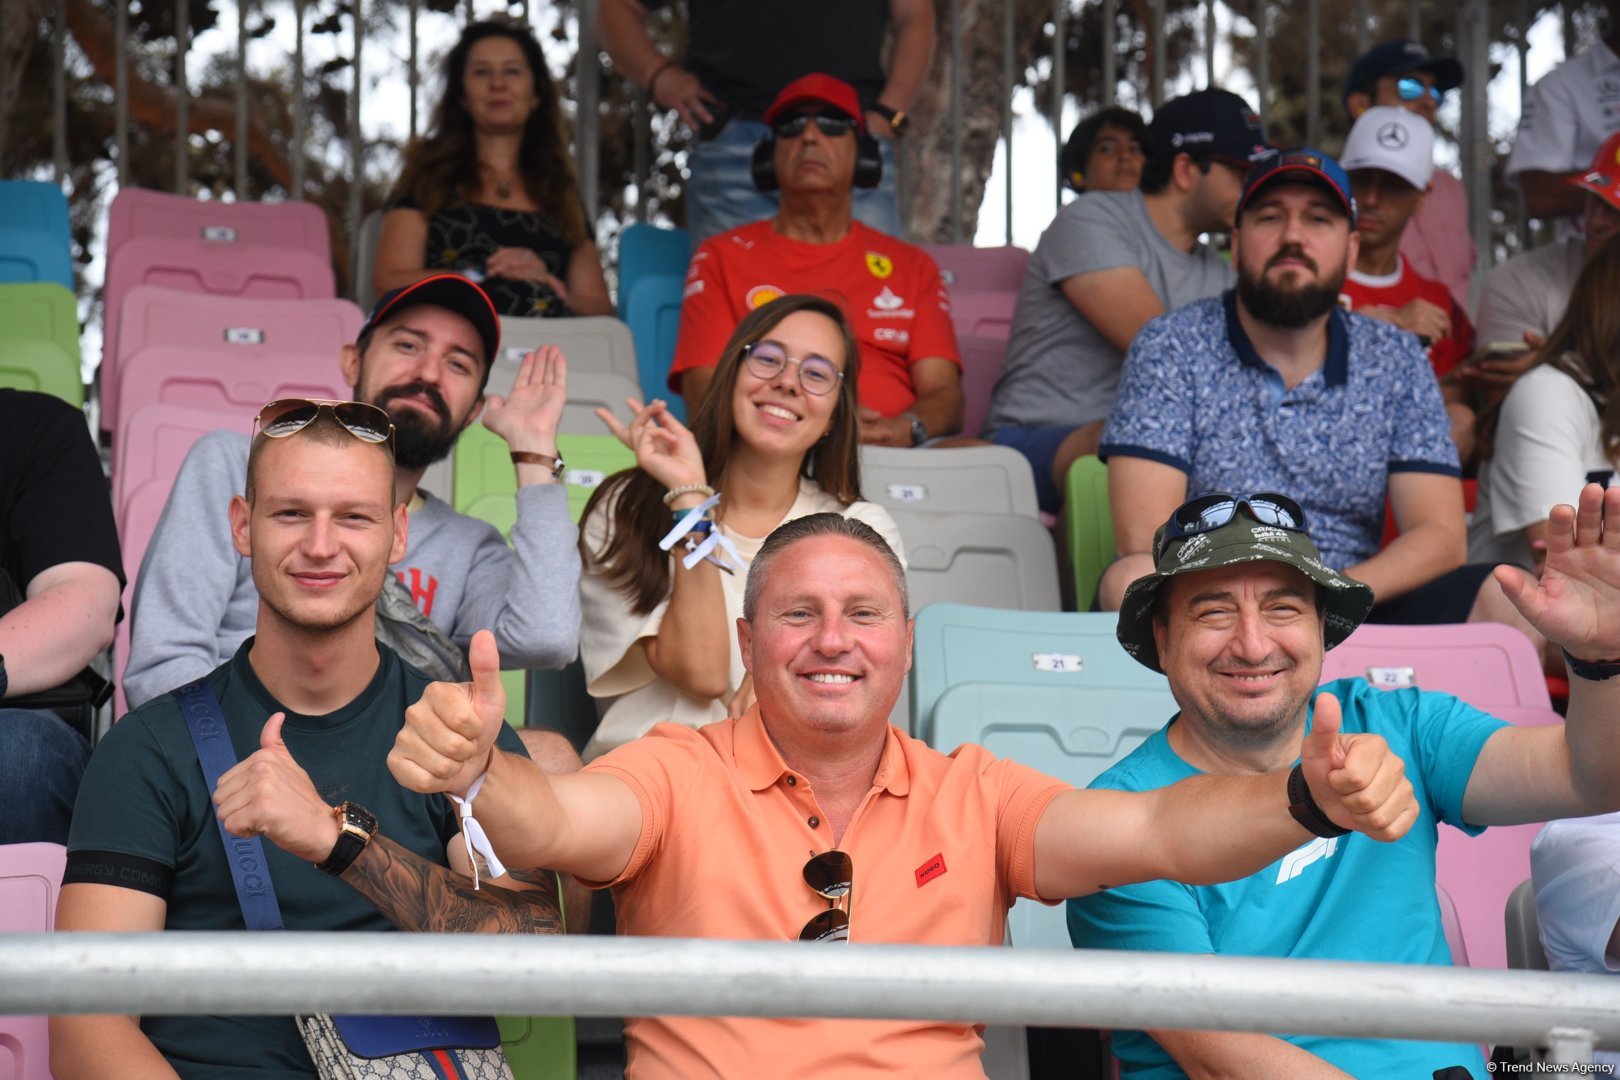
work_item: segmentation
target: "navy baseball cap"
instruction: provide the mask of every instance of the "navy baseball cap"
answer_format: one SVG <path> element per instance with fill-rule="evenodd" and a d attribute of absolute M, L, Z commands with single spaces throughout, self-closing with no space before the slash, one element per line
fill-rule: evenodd
<path fill-rule="evenodd" d="M 1235 216 L 1239 222 L 1248 204 L 1261 190 L 1281 180 L 1313 184 L 1331 193 L 1344 208 L 1353 230 L 1356 226 L 1357 212 L 1348 175 L 1333 157 L 1308 148 L 1281 153 L 1255 166 L 1246 178 Z"/>
<path fill-rule="evenodd" d="M 1146 149 L 1149 157 L 1159 159 L 1179 153 L 1205 154 L 1242 165 L 1252 165 L 1274 155 L 1276 151 L 1266 140 L 1260 119 L 1241 97 L 1224 90 L 1206 89 L 1174 99 L 1160 106 L 1148 127 Z"/>
<path fill-rule="evenodd" d="M 1463 85 L 1465 74 L 1462 64 L 1453 57 L 1434 57 L 1423 44 L 1406 38 L 1396 38 L 1375 45 L 1355 60 L 1350 69 L 1345 86 L 1346 97 L 1353 92 L 1366 90 L 1381 77 L 1420 71 L 1433 75 L 1437 90 L 1448 91 Z"/>
<path fill-rule="evenodd" d="M 492 301 L 481 287 L 466 277 L 453 273 L 442 273 L 429 276 L 411 284 L 391 290 L 378 299 L 360 332 L 362 338 L 373 331 L 383 320 L 395 313 L 418 305 L 429 304 L 447 309 L 467 319 L 478 333 L 484 348 L 485 367 L 492 367 L 499 355 L 500 325 L 497 311 Z"/>

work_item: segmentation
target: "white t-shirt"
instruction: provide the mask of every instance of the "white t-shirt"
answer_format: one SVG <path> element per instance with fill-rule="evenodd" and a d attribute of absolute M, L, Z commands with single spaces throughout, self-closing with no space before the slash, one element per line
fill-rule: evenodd
<path fill-rule="evenodd" d="M 725 700 L 699 701 L 686 696 L 656 675 L 646 657 L 644 641 L 657 635 L 669 603 L 667 597 L 652 611 L 643 617 L 630 612 L 628 598 L 587 563 L 581 577 L 582 619 L 580 649 L 589 692 L 608 708 L 582 756 L 588 761 L 645 733 L 657 723 L 670 721 L 695 728 L 726 717 L 725 705 L 746 674 L 735 631 L 736 620 L 741 617 L 747 567 L 762 545 L 765 537 L 744 537 L 721 525 L 721 532 L 733 541 L 743 561 L 743 572 L 721 575 L 730 658 L 729 688 Z M 862 500 L 845 507 L 810 479 L 801 479 L 799 496 L 781 521 L 785 522 L 819 512 L 837 512 L 870 525 L 904 558 L 898 527 L 883 506 Z M 612 508 L 611 500 L 597 507 L 581 526 L 587 551 L 600 551 L 606 543 Z"/>
<path fill-rule="evenodd" d="M 1608 955 L 1608 943 L 1620 914 L 1620 812 L 1583 818 L 1550 821 L 1538 834 L 1531 847 L 1531 871 L 1542 944 L 1551 970 L 1610 975 L 1620 972 L 1620 962 Z M 1600 1063 L 1620 1063 L 1620 1052 L 1599 1052 L 1594 1060 Z"/>
<path fill-rule="evenodd" d="M 1606 137 L 1620 128 L 1620 58 L 1602 41 L 1568 59 L 1536 83 L 1530 90 L 1524 104 L 1514 144 L 1504 174 L 1517 187 L 1517 177 L 1526 171 L 1567 172 L 1587 169 Z M 1579 234 L 1573 219 L 1564 219 L 1559 231 L 1560 237 Z"/>
<path fill-rule="evenodd" d="M 1492 455 L 1480 466 L 1477 503 L 1469 534 L 1469 562 L 1513 562 L 1525 567 L 1533 566 L 1533 556 L 1522 529 L 1547 519 L 1553 505 L 1574 502 L 1583 484 L 1590 479 L 1606 484 L 1615 467 L 1601 451 L 1599 412 L 1589 397 L 1569 375 L 1543 364 L 1530 370 L 1515 382 L 1503 402 Z"/>
<path fill-rule="evenodd" d="M 1490 271 L 1480 294 L 1474 319 L 1477 343 L 1482 347 L 1497 342 L 1522 342 L 1525 331 L 1532 331 L 1544 337 L 1549 335 L 1563 315 L 1574 286 L 1586 259 L 1585 239 L 1571 236 L 1517 255 Z"/>

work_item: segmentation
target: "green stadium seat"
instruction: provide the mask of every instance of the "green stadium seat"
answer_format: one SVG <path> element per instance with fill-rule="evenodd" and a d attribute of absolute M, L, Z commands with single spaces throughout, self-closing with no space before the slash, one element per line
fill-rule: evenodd
<path fill-rule="evenodd" d="M 0 348 L 22 342 L 45 342 L 55 345 L 67 359 L 77 378 L 80 364 L 79 326 L 76 303 L 73 293 L 58 284 L 46 283 L 0 284 Z"/>
<path fill-rule="evenodd" d="M 84 406 L 84 389 L 78 365 L 70 360 L 55 343 L 39 341 L 0 343 L 0 387 L 37 392 L 52 395 L 79 408 Z"/>
<path fill-rule="evenodd" d="M 1089 611 L 1094 603 L 1100 578 L 1115 557 L 1115 543 L 1108 493 L 1107 466 L 1092 454 L 1076 459 L 1068 474 L 1066 498 L 1063 513 L 1075 593 L 1075 608 L 1080 611 Z"/>

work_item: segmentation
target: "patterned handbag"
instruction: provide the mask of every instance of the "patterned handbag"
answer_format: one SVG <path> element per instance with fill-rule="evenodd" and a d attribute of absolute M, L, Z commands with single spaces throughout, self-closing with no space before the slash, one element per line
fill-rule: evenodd
<path fill-rule="evenodd" d="M 491 1017 L 387 1016 L 367 1017 L 314 1014 L 295 1017 L 298 1030 L 322 1080 L 514 1080 L 501 1046 L 497 1022 Z M 202 679 L 175 690 L 211 793 L 222 775 L 237 763 L 230 738 L 208 737 L 204 725 L 215 734 L 226 731 L 226 721 L 216 696 Z M 238 858 L 228 858 L 246 927 L 251 930 L 282 930 L 284 926 L 259 836 L 243 842 L 229 835 L 216 819 L 227 852 L 234 854 L 236 845 L 247 845 L 260 872 L 262 888 L 249 890 Z"/>

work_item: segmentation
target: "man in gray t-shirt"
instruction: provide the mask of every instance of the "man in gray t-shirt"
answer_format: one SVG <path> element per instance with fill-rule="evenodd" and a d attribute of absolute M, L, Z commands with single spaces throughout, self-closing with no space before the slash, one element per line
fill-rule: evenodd
<path fill-rule="evenodd" d="M 1062 208 L 1037 245 L 1020 290 L 1004 370 L 997 383 L 987 424 L 990 439 L 1025 453 L 1034 468 L 1042 509 L 1057 511 L 1069 466 L 1080 456 L 1095 452 L 1129 343 L 1149 319 L 1197 299 L 1218 295 L 1232 284 L 1231 267 L 1199 237 L 1206 232 L 1228 231 L 1248 166 L 1272 153 L 1256 116 L 1235 94 L 1207 89 L 1164 104 L 1150 125 L 1140 192 L 1089 192 Z"/>

